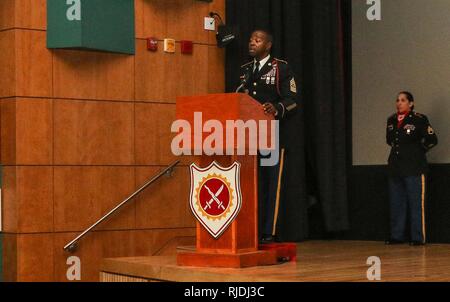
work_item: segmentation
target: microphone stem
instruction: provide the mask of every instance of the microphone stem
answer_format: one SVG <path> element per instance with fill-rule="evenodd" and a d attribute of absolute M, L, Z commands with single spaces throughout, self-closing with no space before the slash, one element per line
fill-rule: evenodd
<path fill-rule="evenodd" d="M 245 83 L 246 82 L 243 83 L 237 88 L 235 92 L 237 93 L 244 87 Z"/>

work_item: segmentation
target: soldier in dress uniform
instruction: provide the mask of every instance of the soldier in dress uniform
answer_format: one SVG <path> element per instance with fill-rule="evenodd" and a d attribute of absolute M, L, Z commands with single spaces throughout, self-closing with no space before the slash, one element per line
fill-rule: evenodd
<path fill-rule="evenodd" d="M 285 147 L 285 142 L 287 135 L 287 122 L 295 113 L 297 109 L 297 85 L 294 74 L 286 61 L 280 60 L 271 56 L 271 51 L 273 39 L 272 35 L 264 30 L 257 30 L 252 33 L 249 42 L 249 55 L 254 59 L 241 67 L 241 83 L 240 90 L 248 94 L 261 103 L 261 109 L 267 114 L 272 115 L 280 121 L 280 159 L 277 166 L 259 166 L 259 217 L 260 235 L 261 243 L 270 243 L 276 239 L 276 229 L 281 192 L 280 192 L 283 179 L 283 165 L 288 152 Z"/>
<path fill-rule="evenodd" d="M 410 223 L 410 245 L 424 245 L 426 241 L 425 214 L 425 178 L 428 168 L 426 153 L 437 144 L 437 136 L 425 115 L 414 112 L 414 97 L 410 92 L 404 91 L 399 93 L 396 103 L 398 111 L 387 119 L 386 140 L 391 149 L 388 161 L 390 202 L 390 217 L 391 237 L 385 244 L 398 244 L 406 241 L 405 231 L 408 211 Z"/>

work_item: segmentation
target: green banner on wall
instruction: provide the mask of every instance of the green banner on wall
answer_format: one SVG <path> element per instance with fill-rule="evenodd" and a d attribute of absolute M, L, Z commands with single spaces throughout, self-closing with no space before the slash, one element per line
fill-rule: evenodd
<path fill-rule="evenodd" d="M 81 49 L 123 53 L 128 54 L 135 54 L 135 31 L 134 0 L 47 0 L 47 48 L 56 48 Z"/>

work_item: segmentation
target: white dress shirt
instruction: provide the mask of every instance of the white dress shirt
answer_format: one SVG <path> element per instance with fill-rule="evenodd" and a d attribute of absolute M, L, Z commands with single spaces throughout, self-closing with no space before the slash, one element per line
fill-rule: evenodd
<path fill-rule="evenodd" d="M 270 53 L 269 55 L 265 57 L 265 58 L 258 62 L 261 64 L 259 66 L 259 70 L 258 70 L 259 72 L 264 65 L 268 62 L 270 58 Z M 257 61 L 255 57 L 254 62 L 253 72 L 255 72 L 256 63 Z"/>

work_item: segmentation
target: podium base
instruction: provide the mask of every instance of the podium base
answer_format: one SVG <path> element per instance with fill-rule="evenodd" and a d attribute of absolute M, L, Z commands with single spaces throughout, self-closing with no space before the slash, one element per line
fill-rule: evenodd
<path fill-rule="evenodd" d="M 258 266 L 273 265 L 277 264 L 277 252 L 268 250 L 269 251 L 258 250 L 258 251 L 236 254 L 200 253 L 202 252 L 179 252 L 177 255 L 177 266 L 210 267 L 235 268 L 253 267 Z"/>
<path fill-rule="evenodd" d="M 297 244 L 295 243 L 272 243 L 270 244 L 263 244 L 259 245 L 259 250 L 269 251 L 273 251 L 276 252 L 278 262 L 296 262 L 297 256 L 296 258 L 297 252 Z"/>

